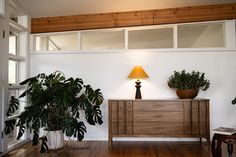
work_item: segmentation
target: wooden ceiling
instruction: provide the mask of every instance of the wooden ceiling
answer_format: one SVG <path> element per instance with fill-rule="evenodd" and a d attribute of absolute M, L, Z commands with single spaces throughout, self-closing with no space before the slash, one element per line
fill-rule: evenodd
<path fill-rule="evenodd" d="M 231 3 L 236 3 L 236 0 L 16 0 L 24 7 L 29 15 L 33 18 L 47 17 L 60 16 L 77 15 L 86 14 L 109 13 L 114 12 L 123 12 L 127 11 L 146 10 L 162 9 L 173 8 L 185 7 L 190 6 L 211 5 Z"/>
<path fill-rule="evenodd" d="M 207 5 L 201 6 L 195 6 L 176 8 L 164 9 L 148 10 L 136 11 L 120 12 L 116 12 L 100 14 L 86 14 L 82 15 L 62 16 L 52 17 L 36 18 L 32 18 L 32 22 L 31 33 L 38 33 L 55 32 L 66 31 L 85 30 L 92 29 L 115 28 L 121 27 L 140 26 L 152 25 L 169 24 L 177 23 L 198 22 L 204 21 L 223 20 L 236 19 L 236 3 L 232 3 L 230 4 Z"/>

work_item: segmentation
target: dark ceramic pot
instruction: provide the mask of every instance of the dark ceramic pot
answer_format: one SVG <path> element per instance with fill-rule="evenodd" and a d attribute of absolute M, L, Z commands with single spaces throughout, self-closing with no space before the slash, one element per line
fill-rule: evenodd
<path fill-rule="evenodd" d="M 177 96 L 181 99 L 194 99 L 198 94 L 199 90 L 197 89 L 193 89 L 181 90 L 177 89 L 176 92 Z"/>

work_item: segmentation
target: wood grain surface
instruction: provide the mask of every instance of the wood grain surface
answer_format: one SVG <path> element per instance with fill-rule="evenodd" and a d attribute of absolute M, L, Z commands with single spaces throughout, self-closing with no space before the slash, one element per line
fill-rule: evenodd
<path fill-rule="evenodd" d="M 165 24 L 182 23 L 193 22 L 210 21 L 217 20 L 221 20 L 236 19 L 236 3 L 229 4 L 208 5 L 202 6 L 195 6 L 176 8 L 150 10 L 148 10 L 122 12 L 103 13 L 95 14 L 74 15 L 68 16 L 47 17 L 37 18 L 32 18 L 31 25 L 31 33 L 35 33 L 56 32 L 65 31 L 86 30 L 93 29 L 114 28 L 136 26 L 156 25 Z"/>
<path fill-rule="evenodd" d="M 56 151 L 51 151 L 45 154 L 39 154 L 39 148 L 31 146 L 31 144 L 24 145 L 24 146 L 18 149 L 13 151 L 3 157 L 211 157 L 211 150 L 209 145 L 205 143 L 201 144 L 198 142 L 143 142 L 145 141 L 139 142 L 118 142 L 114 143 L 113 149 L 108 149 L 108 142 L 104 141 L 98 141 L 94 142 L 90 141 L 91 142 L 81 142 L 67 143 L 63 149 Z M 222 146 L 222 156 L 227 157 L 227 149 L 224 143 Z M 235 150 L 233 156 L 236 156 Z"/>

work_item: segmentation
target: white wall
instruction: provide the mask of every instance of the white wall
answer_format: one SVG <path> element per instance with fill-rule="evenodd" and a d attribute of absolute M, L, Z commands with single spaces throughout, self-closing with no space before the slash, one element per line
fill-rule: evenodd
<path fill-rule="evenodd" d="M 81 77 L 85 83 L 90 84 L 95 88 L 100 88 L 105 98 L 102 108 L 104 119 L 104 124 L 101 126 L 89 126 L 85 139 L 99 140 L 108 138 L 108 107 L 107 100 L 111 98 L 134 98 L 135 91 L 134 80 L 129 80 L 127 77 L 129 73 L 135 65 L 142 65 L 145 70 L 151 78 L 142 81 L 142 93 L 143 99 L 170 98 L 176 98 L 175 91 L 171 89 L 167 86 L 167 80 L 174 70 L 180 70 L 185 69 L 189 71 L 195 70 L 206 73 L 206 78 L 210 79 L 211 83 L 211 87 L 207 91 L 199 93 L 199 97 L 208 98 L 210 99 L 211 110 L 211 129 L 221 126 L 236 126 L 236 106 L 231 105 L 231 101 L 236 95 L 236 52 L 232 51 L 225 52 L 220 52 L 136 52 L 114 53 L 72 54 L 31 54 L 31 77 L 39 73 L 51 73 L 57 70 L 63 71 L 67 77 Z"/>

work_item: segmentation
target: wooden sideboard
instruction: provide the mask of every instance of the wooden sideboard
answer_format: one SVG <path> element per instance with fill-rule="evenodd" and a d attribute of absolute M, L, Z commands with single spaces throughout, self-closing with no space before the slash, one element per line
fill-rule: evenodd
<path fill-rule="evenodd" d="M 209 99 L 176 99 L 154 100 L 132 100 L 112 99 L 108 100 L 109 106 L 109 147 L 112 148 L 112 141 L 114 137 L 196 137 L 201 139 L 203 138 L 207 139 L 208 143 L 210 141 L 209 120 Z"/>

